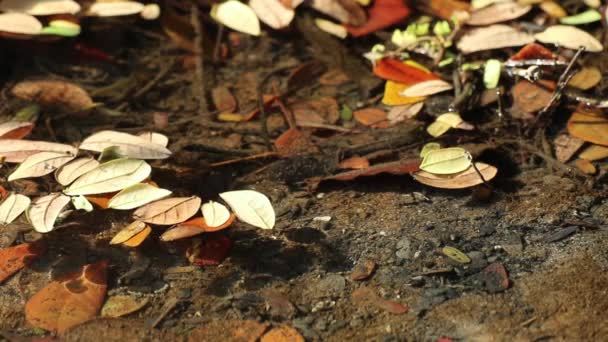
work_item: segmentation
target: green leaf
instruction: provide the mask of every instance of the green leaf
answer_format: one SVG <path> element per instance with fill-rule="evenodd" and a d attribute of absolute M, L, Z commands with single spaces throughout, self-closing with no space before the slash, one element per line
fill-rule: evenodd
<path fill-rule="evenodd" d="M 73 196 L 76 195 L 86 195 L 107 193 L 121 190 L 129 186 L 139 183 L 148 177 L 151 172 L 151 166 L 144 161 L 133 159 L 124 158 L 110 161 L 103 164 L 81 176 L 68 187 L 64 191 L 65 194 Z"/>
<path fill-rule="evenodd" d="M 601 20 L 602 16 L 598 11 L 593 9 L 588 10 L 575 15 L 571 16 L 564 17 L 559 19 L 561 24 L 572 25 L 581 25 L 595 22 Z"/>
<path fill-rule="evenodd" d="M 499 82 L 501 73 L 501 62 L 496 59 L 490 59 L 486 61 L 484 71 L 484 84 L 487 89 L 491 89 L 496 88 Z"/>
<path fill-rule="evenodd" d="M 465 149 L 458 147 L 453 147 L 451 148 L 439 149 L 428 152 L 425 156 L 420 166 L 420 169 L 433 174 L 453 174 L 464 171 L 471 166 L 471 161 L 472 159 L 469 153 Z"/>
<path fill-rule="evenodd" d="M 430 151 L 437 150 L 441 148 L 440 144 L 435 142 L 433 142 L 425 144 L 421 150 L 420 155 L 421 158 L 424 158 Z"/>
<path fill-rule="evenodd" d="M 353 118 L 353 113 L 352 109 L 348 106 L 347 105 L 343 105 L 342 110 L 341 108 L 340 114 L 342 121 L 351 121 Z"/>
<path fill-rule="evenodd" d="M 49 26 L 43 28 L 40 34 L 48 34 L 61 36 L 68 37 L 74 37 L 79 35 L 81 31 L 81 27 L 77 24 L 64 20 L 54 20 L 49 23 Z"/>

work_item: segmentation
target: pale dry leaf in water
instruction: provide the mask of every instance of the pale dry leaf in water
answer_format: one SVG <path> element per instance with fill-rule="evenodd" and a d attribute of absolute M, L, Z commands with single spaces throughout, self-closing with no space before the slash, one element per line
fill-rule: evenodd
<path fill-rule="evenodd" d="M 33 123 L 29 122 L 9 121 L 0 124 L 0 139 L 21 139 L 29 134 L 34 127 Z"/>
<path fill-rule="evenodd" d="M 433 95 L 441 92 L 453 89 L 452 84 L 442 80 L 428 80 L 413 85 L 407 88 L 399 94 L 408 97 L 420 97 Z"/>
<path fill-rule="evenodd" d="M 309 0 L 307 4 L 316 10 L 333 18 L 343 23 L 348 23 L 350 16 L 348 11 L 341 5 L 339 1 L 335 0 Z"/>
<path fill-rule="evenodd" d="M 450 189 L 459 189 L 466 188 L 482 184 L 484 182 L 472 166 L 466 170 L 457 174 L 447 175 L 439 175 L 427 172 L 422 170 L 414 173 L 412 175 L 415 180 L 423 184 L 437 188 Z M 489 181 L 495 177 L 498 171 L 495 167 L 490 165 L 479 162 L 474 163 L 481 174 L 482 174 L 485 181 Z"/>
<path fill-rule="evenodd" d="M 407 119 L 411 119 L 417 115 L 422 109 L 424 105 L 423 101 L 412 104 L 395 106 L 391 108 L 387 114 L 387 118 L 390 123 L 397 123 L 403 121 Z"/>
<path fill-rule="evenodd" d="M 152 132 L 145 132 L 138 134 L 137 137 L 141 138 L 151 143 L 165 147 L 169 146 L 168 145 L 169 139 L 167 136 L 160 133 Z"/>
<path fill-rule="evenodd" d="M 560 162 L 565 163 L 581 148 L 585 141 L 574 137 L 565 133 L 560 135 L 554 139 L 555 155 Z"/>
<path fill-rule="evenodd" d="M 292 21 L 295 15 L 295 11 L 291 8 L 286 7 L 278 0 L 250 0 L 249 5 L 262 22 L 274 29 L 280 29 L 288 26 Z"/>
<path fill-rule="evenodd" d="M 500 2 L 484 8 L 476 10 L 471 13 L 470 17 L 466 22 L 467 25 L 482 26 L 489 25 L 515 19 L 520 17 L 528 13 L 532 9 L 532 5 L 521 5 L 518 3 L 509 1 L 507 2 Z"/>
<path fill-rule="evenodd" d="M 12 193 L 0 203 L 0 225 L 5 225 L 10 223 L 22 214 L 29 206 L 31 201 L 28 197 L 20 194 Z"/>
<path fill-rule="evenodd" d="M 124 243 L 142 231 L 147 227 L 147 224 L 141 221 L 135 221 L 128 225 L 116 234 L 110 242 L 111 245 Z"/>
<path fill-rule="evenodd" d="M 260 36 L 260 24 L 257 16 L 251 7 L 237 0 L 229 0 L 215 5 L 213 5 L 210 14 L 212 18 L 225 26 L 234 30 L 255 36 Z"/>
<path fill-rule="evenodd" d="M 55 174 L 55 178 L 60 185 L 67 186 L 79 177 L 84 174 L 94 169 L 99 166 L 99 162 L 92 158 L 78 158 L 62 166 L 56 170 Z"/>
<path fill-rule="evenodd" d="M 210 201 L 202 205 L 201 210 L 206 223 L 210 227 L 218 227 L 222 225 L 227 222 L 230 218 L 230 213 L 227 208 L 223 205 L 217 202 Z"/>
<path fill-rule="evenodd" d="M 78 153 L 78 149 L 70 145 L 43 141 L 37 141 L 17 139 L 0 139 L 0 156 L 5 157 L 5 162 L 12 163 L 20 163 L 26 160 L 31 155 L 42 152 L 55 152 L 75 155 Z"/>
<path fill-rule="evenodd" d="M 51 194 L 41 197 L 35 199 L 31 202 L 31 206 L 27 210 L 27 216 L 30 222 L 36 231 L 42 233 L 47 233 L 53 230 L 55 222 L 64 209 L 70 202 L 70 197 L 64 195 L 60 193 L 51 193 Z"/>
<path fill-rule="evenodd" d="M 163 225 L 170 225 L 180 223 L 185 221 L 194 215 L 201 208 L 201 199 L 197 196 L 193 196 L 189 197 L 185 197 L 169 198 L 150 203 L 137 209 L 133 215 L 134 219 L 152 224 Z"/>
<path fill-rule="evenodd" d="M 251 190 L 240 190 L 236 191 L 225 192 L 218 195 L 231 207 L 238 219 L 244 222 L 263 229 L 273 229 L 275 222 L 275 213 L 271 203 L 267 196 L 259 192 Z"/>
<path fill-rule="evenodd" d="M 459 50 L 466 54 L 475 52 L 502 48 L 519 46 L 531 43 L 534 41 L 534 36 L 517 30 L 507 25 L 496 24 L 486 27 L 474 29 L 468 32 L 458 41 L 457 46 Z"/>
<path fill-rule="evenodd" d="M 0 31 L 5 32 L 17 34 L 34 35 L 38 35 L 42 30 L 43 26 L 41 22 L 33 16 L 27 14 L 21 13 L 2 13 L 0 16 Z"/>
<path fill-rule="evenodd" d="M 108 208 L 120 210 L 130 210 L 145 205 L 149 203 L 169 196 L 172 192 L 169 190 L 156 187 L 149 184 L 139 183 L 123 189 L 108 201 Z"/>
<path fill-rule="evenodd" d="M 144 161 L 140 160 L 123 158 L 124 159 L 117 159 L 101 164 L 96 168 L 84 174 L 75 180 L 69 187 L 64 190 L 64 193 L 68 195 L 88 195 L 106 193 L 122 190 L 127 187 L 138 183 L 146 179 L 151 174 L 151 166 Z"/>
<path fill-rule="evenodd" d="M 337 24 L 331 21 L 319 18 L 315 18 L 315 25 L 320 29 L 325 32 L 333 35 L 342 39 L 345 39 L 348 35 L 348 31 L 343 25 Z"/>
<path fill-rule="evenodd" d="M 549 27 L 543 32 L 535 34 L 534 36 L 539 42 L 550 44 L 556 44 L 567 48 L 576 50 L 580 47 L 584 47 L 587 52 L 601 52 L 603 49 L 602 43 L 585 31 L 575 27 L 566 25 L 555 25 Z"/>
<path fill-rule="evenodd" d="M 18 179 L 40 177 L 51 173 L 58 168 L 74 159 L 75 155 L 67 153 L 55 152 L 40 152 L 30 156 L 23 161 L 15 171 L 8 176 L 8 182 Z"/>
<path fill-rule="evenodd" d="M 458 147 L 453 147 L 449 148 L 442 148 L 429 151 L 425 156 L 420 166 L 420 169 L 429 173 L 445 175 L 446 174 L 453 174 L 461 172 L 470 167 L 472 159 L 470 155 L 465 149 Z"/>
<path fill-rule="evenodd" d="M 98 132 L 88 137 L 81 143 L 80 148 L 86 150 L 100 152 L 110 147 L 117 147 L 119 153 L 127 157 L 139 159 L 164 159 L 169 157 L 172 153 L 165 146 L 151 142 L 145 138 L 122 132 L 108 130 Z"/>
<path fill-rule="evenodd" d="M 95 105 L 88 93 L 82 88 L 74 83 L 58 80 L 38 80 L 34 81 L 23 81 L 16 84 L 11 90 L 12 94 L 19 98 L 29 101 L 36 102 L 48 107 L 56 107 L 69 112 L 78 112 L 92 108 Z"/>
<path fill-rule="evenodd" d="M 133 1 L 113 1 L 109 2 L 96 2 L 91 5 L 87 14 L 91 16 L 106 17 L 122 16 L 138 14 L 144 9 L 144 5 L 142 3 Z"/>
<path fill-rule="evenodd" d="M 80 11 L 81 7 L 76 1 L 68 0 L 4 0 L 0 2 L 0 11 L 7 12 L 17 12 L 37 16 L 42 16 L 58 14 L 75 14 Z"/>
<path fill-rule="evenodd" d="M 104 304 L 101 310 L 101 317 L 110 317 L 115 318 L 119 317 L 124 316 L 137 311 L 141 309 L 149 303 L 151 297 L 142 297 L 139 295 L 113 295 L 108 298 Z"/>

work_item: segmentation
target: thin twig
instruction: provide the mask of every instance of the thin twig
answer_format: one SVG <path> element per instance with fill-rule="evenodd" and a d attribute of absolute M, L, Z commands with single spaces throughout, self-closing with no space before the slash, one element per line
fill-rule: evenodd
<path fill-rule="evenodd" d="M 248 156 L 234 159 L 228 160 L 223 161 L 210 164 L 211 167 L 216 167 L 228 165 L 246 161 L 278 156 L 278 153 L 274 152 L 275 151 L 271 151 L 269 152 L 265 152 Z"/>
<path fill-rule="evenodd" d="M 191 7 L 191 23 L 194 29 L 195 33 L 194 46 L 196 58 L 194 80 L 194 84 L 197 91 L 194 92 L 198 98 L 199 102 L 199 106 L 198 111 L 199 117 L 208 116 L 208 108 L 204 82 L 203 37 L 203 33 L 199 15 L 200 17 L 198 6 L 194 3 Z"/>

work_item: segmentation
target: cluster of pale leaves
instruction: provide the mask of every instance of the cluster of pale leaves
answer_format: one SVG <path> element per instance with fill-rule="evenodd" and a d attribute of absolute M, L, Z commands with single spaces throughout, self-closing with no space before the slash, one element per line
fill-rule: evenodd
<path fill-rule="evenodd" d="M 78 148 L 66 144 L 17 139 L 0 139 L 0 153 L 6 163 L 20 163 L 7 178 L 9 182 L 25 178 L 41 177 L 53 173 L 56 181 L 64 187 L 62 192 L 55 192 L 31 200 L 22 194 L 10 193 L 0 204 L 0 225 L 6 225 L 18 218 L 24 212 L 35 230 L 41 233 L 51 232 L 59 220 L 70 214 L 69 203 L 76 209 L 92 211 L 94 206 L 85 197 L 116 193 L 108 200 L 108 208 L 118 210 L 135 210 L 133 214 L 134 221 L 158 225 L 174 225 L 185 221 L 202 211 L 206 227 L 219 227 L 226 224 L 232 216 L 227 208 L 219 202 L 209 201 L 201 206 L 202 199 L 198 196 L 182 197 L 171 197 L 172 191 L 160 188 L 149 180 L 153 168 L 144 160 L 168 158 L 172 153 L 167 149 L 168 138 L 162 134 L 149 132 L 136 135 L 114 131 L 101 131 L 86 138 Z M 272 229 L 275 223 L 275 213 L 269 199 L 264 194 L 251 190 L 221 192 L 220 197 L 226 202 L 239 220 L 263 229 Z M 98 160 L 88 156 L 78 156 L 81 150 L 100 154 Z M 0 126 L 0 131 L 6 126 L 15 126 L 7 123 Z"/>

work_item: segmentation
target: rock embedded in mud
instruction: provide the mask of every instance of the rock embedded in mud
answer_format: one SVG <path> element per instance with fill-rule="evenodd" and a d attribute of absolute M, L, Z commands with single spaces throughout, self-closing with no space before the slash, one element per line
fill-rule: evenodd
<path fill-rule="evenodd" d="M 313 295 L 317 298 L 329 297 L 331 298 L 338 297 L 343 294 L 346 286 L 346 282 L 345 278 L 339 275 L 335 274 L 329 274 L 313 286 Z"/>
<path fill-rule="evenodd" d="M 397 242 L 395 255 L 400 259 L 409 259 L 413 256 L 412 249 L 412 245 L 411 240 L 405 237 L 404 237 Z"/>

